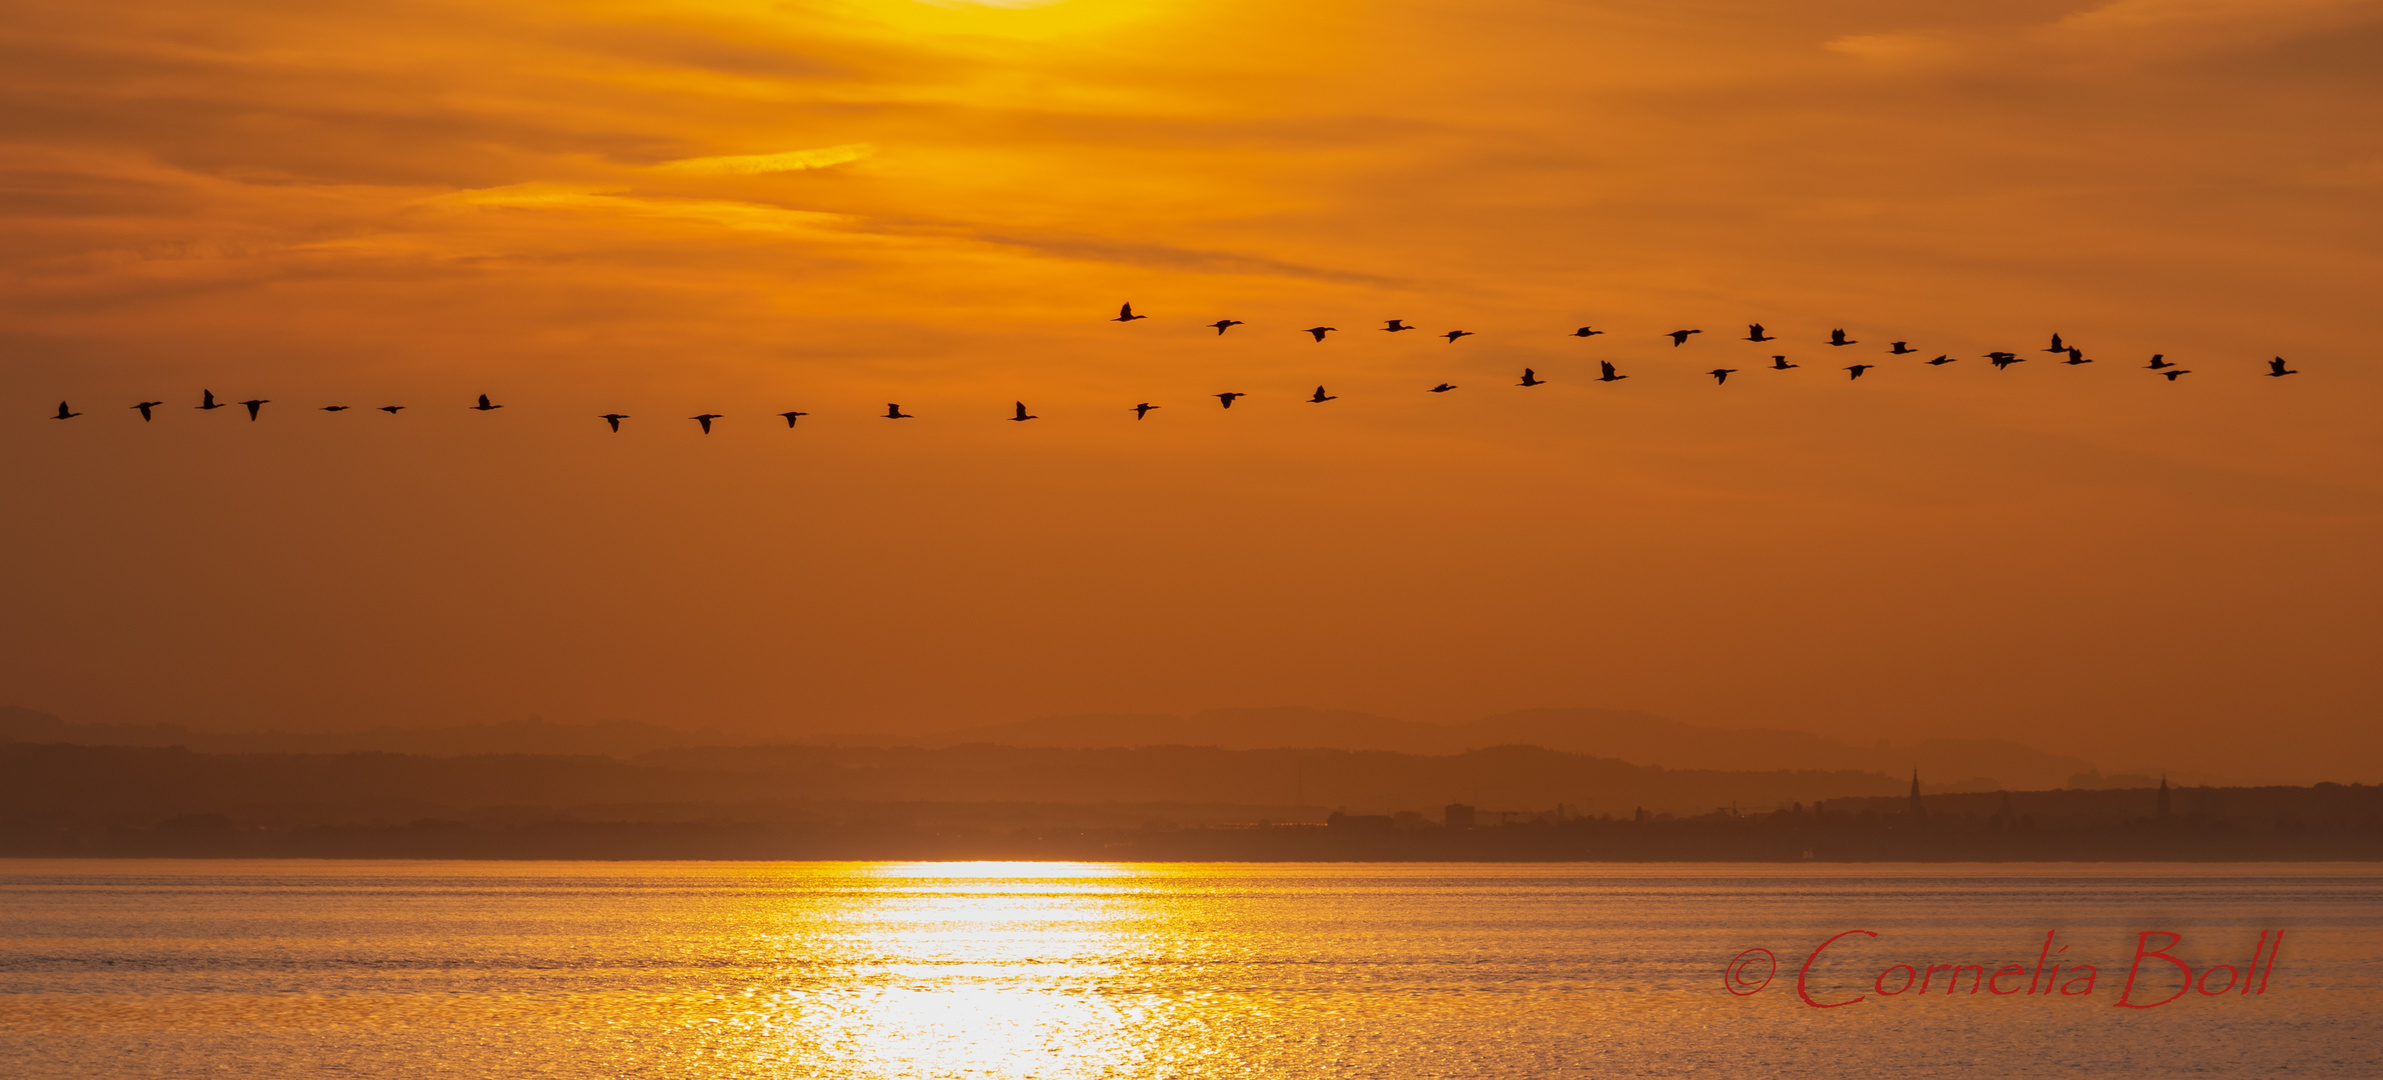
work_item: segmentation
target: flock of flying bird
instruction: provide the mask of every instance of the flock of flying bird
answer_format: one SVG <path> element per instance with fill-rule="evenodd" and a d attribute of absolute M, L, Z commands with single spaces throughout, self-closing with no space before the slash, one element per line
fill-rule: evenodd
<path fill-rule="evenodd" d="M 2044 352 L 2062 356 L 2058 363 L 2072 366 L 2094 363 L 2078 347 L 2065 343 L 2061 335 L 2055 332 Z M 212 391 L 203 391 L 198 410 L 212 410 L 236 404 L 245 407 L 252 422 L 271 399 L 256 398 L 234 403 L 217 401 Z M 2145 367 L 2171 382 L 2193 372 L 2165 359 L 2164 354 L 2154 354 Z M 1998 371 L 2029 359 L 2012 352 L 1994 351 L 1983 355 Z M 2269 361 L 2266 376 L 2277 377 L 2299 374 L 2279 356 Z M 1746 342 L 1764 343 L 1780 340 L 1767 333 L 1763 324 L 1749 324 Z M 1598 382 L 1614 382 L 1626 379 L 1611 361 L 1601 361 Z M 1699 329 L 1682 329 L 1665 333 L 1675 348 L 1686 345 L 1690 337 L 1704 332 Z M 1826 344 L 1835 348 L 1860 344 L 1841 329 L 1833 329 Z M 1398 333 L 1420 329 L 1400 319 L 1388 319 L 1380 332 Z M 1784 371 L 1800 367 L 1783 355 L 1773 355 L 1766 370 Z M 1532 368 L 1524 367 L 1519 386 L 1534 387 L 1547 384 Z M 706 413 L 688 418 L 698 422 L 704 435 L 711 433 L 713 422 L 724 414 Z M 1741 369 L 1718 367 L 1706 372 L 1721 386 Z M 165 403 L 145 400 L 132 406 L 146 422 L 152 419 L 152 410 Z M 616 434 L 628 414 L 608 413 L 597 416 Z M 1880 364 L 1856 363 L 1843 367 L 1855 381 Z M 1112 321 L 1126 323 L 1149 318 L 1135 313 L 1127 302 Z M 1233 327 L 1245 324 L 1240 320 L 1220 319 L 1207 325 L 1220 336 Z M 1019 422 L 1040 419 L 1018 401 L 1009 420 Z M 1304 329 L 1318 343 L 1324 342 L 1328 334 L 1339 332 L 1337 327 L 1319 326 Z M 1338 399 L 1320 384 L 1306 401 L 1320 404 Z M 1890 342 L 1889 356 L 1918 355 L 1905 341 Z M 889 419 L 913 419 L 899 404 L 889 403 L 883 417 Z M 1143 401 L 1129 408 L 1138 421 L 1160 406 Z M 470 408 L 484 412 L 502 408 L 483 393 Z M 62 400 L 53 419 L 66 420 L 82 416 Z M 1475 333 L 1459 329 L 1436 334 L 1452 344 Z M 1213 394 L 1229 410 L 1236 400 L 1250 395 L 1239 392 Z M 1581 326 L 1568 336 L 1587 338 L 1607 333 L 1590 326 Z M 775 414 L 792 427 L 807 412 L 788 411 Z M 1922 362 L 1935 367 L 1954 362 L 1957 358 L 1942 354 Z M 1445 393 L 1458 388 L 1453 384 L 1442 382 L 1427 389 L 1432 393 Z M 407 406 L 386 404 L 376 409 L 394 415 Z M 325 412 L 348 411 L 349 405 L 321 406 Z"/>

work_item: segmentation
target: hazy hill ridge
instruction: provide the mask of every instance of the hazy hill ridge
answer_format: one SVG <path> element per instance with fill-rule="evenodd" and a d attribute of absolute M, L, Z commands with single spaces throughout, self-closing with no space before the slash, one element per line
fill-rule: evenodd
<path fill-rule="evenodd" d="M 2109 786 L 2074 780 L 2096 772 L 2092 763 L 2003 740 L 1926 740 L 1910 746 L 1854 746 L 1819 734 L 1769 729 L 1725 729 L 1693 725 L 1645 713 L 1587 708 L 1520 710 L 1457 725 L 1423 723 L 1349 711 L 1289 707 L 1210 710 L 1186 716 L 1139 714 L 1080 714 L 957 728 L 926 735 L 839 733 L 766 739 L 624 721 L 579 725 L 532 719 L 489 724 L 311 733 L 216 733 L 169 724 L 83 724 L 18 707 L 0 707 L 0 741 L 136 746 L 184 746 L 207 753 L 595 754 L 624 759 L 659 750 L 696 746 L 748 746 L 791 741 L 817 745 L 940 748 L 977 744 L 1026 748 L 1091 749 L 1149 746 L 1206 746 L 1229 750 L 1330 749 L 1444 756 L 1492 746 L 1523 745 L 1665 768 L 1734 771 L 1808 770 L 1906 775 L 1916 767 L 1933 790 Z"/>
<path fill-rule="evenodd" d="M 1998 739 L 1928 739 L 1911 746 L 1855 746 L 1818 734 L 1770 729 L 1728 729 L 1697 726 L 1646 713 L 1586 708 L 1542 709 L 1503 713 L 1461 725 L 1430 724 L 1346 711 L 1293 708 L 1214 709 L 1186 717 L 1140 714 L 1082 714 L 956 729 L 920 737 L 829 735 L 811 740 L 852 745 L 951 746 L 969 744 L 1076 748 L 1164 745 L 1216 746 L 1227 749 L 1324 747 L 1438 755 L 1491 746 L 1520 744 L 1668 768 L 1736 770 L 1849 770 L 1904 775 L 1916 767 L 1934 788 L 2053 788 L 2096 769 L 2092 762 Z"/>

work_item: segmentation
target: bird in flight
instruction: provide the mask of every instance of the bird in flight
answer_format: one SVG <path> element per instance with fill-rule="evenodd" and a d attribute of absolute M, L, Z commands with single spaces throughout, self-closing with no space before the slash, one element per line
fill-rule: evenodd
<path fill-rule="evenodd" d="M 2295 370 L 2287 368 L 2285 359 L 2277 357 L 2269 362 L 2270 369 L 2266 374 L 2270 377 L 2281 377 L 2299 373 Z"/>
<path fill-rule="evenodd" d="M 61 400 L 56 414 L 52 418 L 58 420 L 63 420 L 77 417 L 83 414 L 71 411 L 67 402 Z"/>
<path fill-rule="evenodd" d="M 2093 361 L 2084 357 L 2080 349 L 2073 347 L 2067 350 L 2067 359 L 2062 363 L 2073 366 L 2083 364 L 2092 363 Z"/>
<path fill-rule="evenodd" d="M 1010 419 L 1015 422 L 1020 422 L 1038 419 L 1036 415 L 1029 414 L 1022 402 L 1016 402 L 1014 414 Z"/>
<path fill-rule="evenodd" d="M 808 412 L 796 411 L 790 411 L 777 414 L 787 420 L 787 425 L 790 429 L 795 426 L 797 421 L 801 416 L 808 415 Z"/>
<path fill-rule="evenodd" d="M 1449 343 L 1453 343 L 1463 336 L 1473 336 L 1473 332 L 1460 330 L 1452 330 L 1443 335 Z"/>
<path fill-rule="evenodd" d="M 1776 339 L 1772 336 L 1767 336 L 1762 324 L 1749 324 L 1749 335 L 1744 339 L 1753 342 L 1764 342 Z"/>
<path fill-rule="evenodd" d="M 1738 369 L 1717 368 L 1706 373 L 1713 376 L 1716 380 L 1717 385 L 1725 385 L 1727 376 Z"/>
<path fill-rule="evenodd" d="M 479 394 L 477 404 L 471 407 L 477 411 L 488 411 L 501 408 L 504 406 L 492 404 L 487 394 Z"/>
<path fill-rule="evenodd" d="M 343 405 L 332 405 L 322 407 L 322 411 L 332 412 L 347 411 L 350 407 Z"/>
<path fill-rule="evenodd" d="M 139 411 L 145 423 L 152 419 L 152 409 L 164 403 L 155 401 L 145 401 L 130 407 Z"/>
<path fill-rule="evenodd" d="M 1144 403 L 1139 403 L 1131 409 L 1136 413 L 1136 419 L 1140 420 L 1146 417 L 1147 412 L 1160 407 L 1146 402 Z"/>
<path fill-rule="evenodd" d="M 406 406 L 392 405 L 379 407 L 379 411 L 383 411 L 393 415 L 403 410 Z"/>
<path fill-rule="evenodd" d="M 1859 343 L 1846 337 L 1846 331 L 1842 329 L 1832 329 L 1831 337 L 1827 344 L 1834 346 L 1844 346 Z"/>
<path fill-rule="evenodd" d="M 229 403 L 218 403 L 210 390 L 202 390 L 202 403 L 195 408 L 202 410 L 211 410 L 224 407 Z"/>
<path fill-rule="evenodd" d="M 2025 358 L 2009 352 L 1992 352 L 1986 356 L 1997 370 L 2002 370 L 2015 363 L 2024 362 Z"/>
<path fill-rule="evenodd" d="M 617 433 L 620 429 L 620 421 L 630 417 L 626 414 L 609 413 L 603 414 L 598 418 L 607 422 L 612 432 Z"/>
<path fill-rule="evenodd" d="M 1311 334 L 1316 342 L 1321 342 L 1325 340 L 1325 335 L 1336 330 L 1338 328 L 1319 326 L 1310 328 L 1305 331 Z"/>
<path fill-rule="evenodd" d="M 1851 365 L 1846 368 L 1850 374 L 1849 378 L 1857 380 L 1863 375 L 1865 371 L 1877 365 L 1858 364 Z"/>
<path fill-rule="evenodd" d="M 906 414 L 901 411 L 898 404 L 889 403 L 887 407 L 885 418 L 894 419 L 913 418 L 910 414 Z"/>
<path fill-rule="evenodd" d="M 2064 353 L 2068 351 L 2068 347 L 2064 343 L 2059 333 L 2054 333 L 2051 337 L 2050 346 L 2043 351 L 2054 353 Z"/>
<path fill-rule="evenodd" d="M 1789 364 L 1785 356 L 1773 356 L 1771 360 L 1771 371 L 1784 371 L 1792 367 L 1802 367 L 1802 364 Z"/>
<path fill-rule="evenodd" d="M 1517 384 L 1524 387 L 1532 387 L 1545 384 L 1546 380 L 1538 379 L 1533 369 L 1526 367 L 1523 372 L 1522 380 Z"/>
<path fill-rule="evenodd" d="M 1130 302 L 1121 305 L 1119 315 L 1111 321 L 1128 322 L 1149 317 L 1134 314 Z"/>
<path fill-rule="evenodd" d="M 2176 366 L 2172 363 L 2165 361 L 2164 354 L 2154 354 L 2147 365 L 2148 369 L 2157 371 Z"/>
<path fill-rule="evenodd" d="M 250 399 L 240 403 L 245 406 L 252 421 L 257 419 L 262 405 L 270 403 L 270 399 Z"/>
<path fill-rule="evenodd" d="M 1316 388 L 1313 396 L 1309 400 L 1310 403 L 1323 403 L 1332 400 L 1336 400 L 1336 396 L 1327 394 L 1324 386 L 1320 385 Z"/>
<path fill-rule="evenodd" d="M 1457 388 L 1454 384 L 1449 384 L 1444 382 L 1431 388 L 1428 392 L 1437 393 L 1444 393 Z"/>
<path fill-rule="evenodd" d="M 1221 336 L 1230 326 L 1243 324 L 1241 320 L 1221 319 L 1208 325 L 1216 330 L 1217 334 Z"/>
<path fill-rule="evenodd" d="M 1609 361 L 1600 361 L 1601 373 L 1597 381 L 1606 382 L 1617 381 L 1627 378 L 1628 376 L 1618 374 L 1613 363 Z"/>
<path fill-rule="evenodd" d="M 1924 362 L 1932 366 L 1939 366 L 1956 361 L 1948 355 L 1942 354 L 1931 360 Z"/>
<path fill-rule="evenodd" d="M 2172 383 L 2180 376 L 2191 373 L 2189 369 L 2183 369 L 2171 364 L 2158 372 L 2165 377 Z"/>
<path fill-rule="evenodd" d="M 1701 333 L 1701 330 L 1691 329 L 1687 330 L 1675 330 L 1667 334 L 1673 341 L 1675 347 L 1682 346 L 1690 335 Z"/>
<path fill-rule="evenodd" d="M 1584 338 L 1598 335 L 1604 333 L 1604 331 L 1597 330 L 1589 326 L 1582 326 L 1575 330 L 1572 336 L 1580 337 Z"/>
<path fill-rule="evenodd" d="M 1898 341 L 1891 343 L 1890 355 L 1902 355 L 1911 353 L 1916 351 L 1909 348 L 1906 342 Z"/>
<path fill-rule="evenodd" d="M 712 429 L 712 421 L 721 418 L 721 414 L 712 414 L 706 413 L 689 418 L 696 420 L 701 426 L 702 434 L 709 435 Z"/>
<path fill-rule="evenodd" d="M 1226 392 L 1213 395 L 1220 399 L 1223 408 L 1230 409 L 1236 399 L 1248 395 L 1238 392 Z"/>
<path fill-rule="evenodd" d="M 1418 328 L 1404 324 L 1402 319 L 1389 319 L 1381 330 L 1387 332 L 1400 332 Z"/>

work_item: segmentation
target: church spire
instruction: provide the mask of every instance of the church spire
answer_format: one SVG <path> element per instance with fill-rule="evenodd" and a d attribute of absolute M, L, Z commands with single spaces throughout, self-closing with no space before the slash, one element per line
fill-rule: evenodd
<path fill-rule="evenodd" d="M 1925 818 L 1926 814 L 1922 801 L 1918 774 L 1916 768 L 1913 771 L 1909 799 L 1911 816 L 1915 819 Z"/>

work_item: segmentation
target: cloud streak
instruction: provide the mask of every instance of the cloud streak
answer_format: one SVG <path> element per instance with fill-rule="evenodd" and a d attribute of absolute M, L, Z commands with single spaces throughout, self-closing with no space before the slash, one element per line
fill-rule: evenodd
<path fill-rule="evenodd" d="M 667 162 L 654 167 L 656 171 L 684 175 L 707 176 L 744 176 L 806 171 L 853 163 L 875 155 L 877 148 L 864 142 L 811 149 L 762 154 L 703 157 Z"/>

